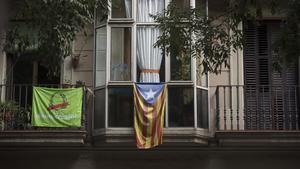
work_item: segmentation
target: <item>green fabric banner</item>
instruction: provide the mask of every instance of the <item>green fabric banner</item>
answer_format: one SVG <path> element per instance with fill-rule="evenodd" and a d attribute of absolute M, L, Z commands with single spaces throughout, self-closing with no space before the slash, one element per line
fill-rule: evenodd
<path fill-rule="evenodd" d="M 81 126 L 82 103 L 83 93 L 83 88 L 68 88 L 60 89 L 54 88 L 34 87 L 33 90 L 32 114 L 32 118 L 31 120 L 32 126 L 45 127 L 77 127 Z"/>

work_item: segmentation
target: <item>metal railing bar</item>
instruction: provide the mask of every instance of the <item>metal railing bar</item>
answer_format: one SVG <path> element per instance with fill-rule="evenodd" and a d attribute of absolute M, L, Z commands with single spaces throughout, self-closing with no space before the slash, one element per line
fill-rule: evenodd
<path fill-rule="evenodd" d="M 291 85 L 287 86 L 273 85 L 221 85 L 217 86 L 216 95 L 216 99 L 217 121 L 216 125 L 218 130 L 226 130 L 231 131 L 238 130 L 285 130 L 283 131 L 292 130 L 299 130 L 298 93 L 299 85 Z M 242 94 L 244 94 L 244 101 L 240 101 Z M 221 117 L 219 111 L 223 108 L 223 114 Z M 242 122 L 244 124 L 244 128 L 239 127 Z M 222 122 L 224 122 L 223 127 L 219 128 Z M 243 106 L 243 112 L 239 111 Z"/>

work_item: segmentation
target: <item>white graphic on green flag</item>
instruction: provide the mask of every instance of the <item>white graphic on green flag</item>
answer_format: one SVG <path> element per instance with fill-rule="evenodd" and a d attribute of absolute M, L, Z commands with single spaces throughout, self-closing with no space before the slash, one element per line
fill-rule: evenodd
<path fill-rule="evenodd" d="M 60 89 L 54 88 L 34 87 L 33 90 L 32 114 L 31 122 L 33 126 L 44 127 L 77 127 L 81 126 L 82 106 L 83 88 L 70 88 Z"/>

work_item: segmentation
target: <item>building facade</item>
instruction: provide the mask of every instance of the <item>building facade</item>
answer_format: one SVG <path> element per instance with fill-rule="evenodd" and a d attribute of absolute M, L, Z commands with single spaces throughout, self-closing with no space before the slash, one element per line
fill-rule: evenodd
<path fill-rule="evenodd" d="M 84 84 L 88 88 L 84 101 L 82 128 L 35 128 L 30 125 L 28 119 L 8 114 L 2 110 L 0 137 L 0 160 L 6 168 L 54 168 L 135 168 L 140 167 L 149 168 L 158 167 L 187 168 L 297 168 L 300 154 L 299 111 L 299 87 L 298 82 L 299 72 L 299 63 L 287 64 L 284 60 L 282 72 L 271 67 L 277 54 L 272 50 L 273 43 L 278 37 L 281 16 L 274 16 L 263 10 L 263 18 L 258 26 L 250 22 L 239 24 L 245 35 L 245 45 L 243 49 L 231 53 L 229 60 L 230 67 L 222 67 L 220 74 L 202 73 L 200 58 L 186 57 L 179 57 L 174 54 L 164 56 L 159 49 L 152 47 L 161 33 L 149 14 L 161 13 L 171 0 L 111 0 L 108 18 L 99 17 L 96 10 L 95 24 L 86 27 L 88 34 L 78 33 L 74 46 L 74 56 L 67 57 L 61 67 L 61 74 L 54 79 L 45 79 L 44 63 L 28 62 L 29 55 L 17 60 L 8 53 L 0 52 L 0 94 L 2 103 L 13 99 L 28 117 L 30 114 L 31 94 L 33 85 L 44 85 L 52 87 L 61 87 L 67 84 Z M 136 150 L 133 126 L 133 84 L 141 82 L 159 82 L 167 84 L 168 90 L 165 118 L 163 145 L 148 151 Z M 180 9 L 199 7 L 208 15 L 218 15 L 225 4 L 223 1 L 203 0 L 175 0 Z"/>

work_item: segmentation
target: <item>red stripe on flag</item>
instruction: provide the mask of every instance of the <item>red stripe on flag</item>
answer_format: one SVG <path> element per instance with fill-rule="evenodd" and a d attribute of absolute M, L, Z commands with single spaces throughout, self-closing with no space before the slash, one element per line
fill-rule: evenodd
<path fill-rule="evenodd" d="M 161 128 L 161 124 L 159 122 L 157 129 L 157 134 L 158 144 L 161 144 L 162 142 L 161 134 L 162 130 Z"/>
<path fill-rule="evenodd" d="M 156 102 L 153 106 L 152 118 L 152 122 L 153 126 L 152 124 L 151 135 L 151 146 L 154 146 L 154 142 L 156 130 L 157 122 L 158 119 L 156 118 L 157 114 L 157 104 Z"/>
<path fill-rule="evenodd" d="M 135 113 L 136 123 L 138 124 L 134 124 L 137 126 L 135 127 L 141 128 L 139 127 L 143 126 L 143 121 L 139 118 L 142 116 L 143 118 L 143 115 L 141 115 L 141 111 L 142 113 L 143 111 L 140 104 L 139 103 L 139 99 L 140 99 L 138 94 L 135 90 L 135 104 L 136 102 L 135 107 Z M 145 144 L 144 142 L 140 142 L 144 140 L 140 140 L 140 136 L 141 137 L 143 138 L 144 136 L 142 132 L 142 136 L 138 135 L 138 133 L 136 133 L 137 147 L 140 148 L 145 148 Z"/>
<path fill-rule="evenodd" d="M 142 130 L 143 138 L 145 140 L 143 140 L 146 145 L 148 134 L 147 130 L 149 123 L 148 125 L 148 120 L 146 115 L 147 111 L 143 111 L 142 114 L 143 112 L 142 116 L 143 114 Z M 142 107 L 143 110 L 148 108 L 146 107 L 148 106 L 143 105 L 143 109 Z"/>
<path fill-rule="evenodd" d="M 160 113 L 159 111 L 160 116 L 159 120 L 160 120 L 157 127 L 157 134 L 158 144 L 162 144 L 162 132 L 163 128 L 162 130 L 163 121 L 164 121 L 163 117 L 165 102 L 166 89 L 165 88 L 161 96 L 162 101 L 161 99 L 160 111 L 159 109 Z"/>

